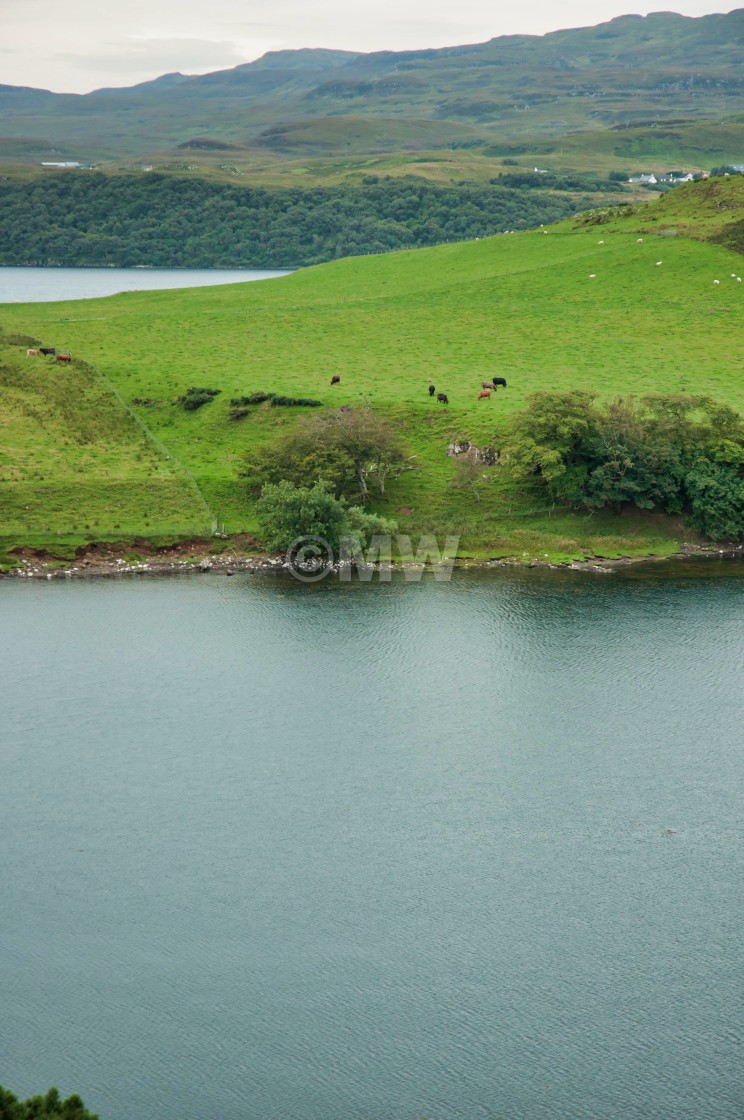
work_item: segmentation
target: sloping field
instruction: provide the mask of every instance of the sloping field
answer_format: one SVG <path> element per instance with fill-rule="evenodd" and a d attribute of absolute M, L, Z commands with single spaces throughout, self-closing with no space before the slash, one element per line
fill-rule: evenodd
<path fill-rule="evenodd" d="M 603 394 L 705 391 L 744 410 L 744 285 L 735 279 L 744 268 L 741 257 L 724 248 L 679 237 L 597 228 L 577 232 L 557 228 L 378 257 L 348 259 L 272 281 L 198 290 L 126 294 L 102 300 L 42 305 L 11 305 L 1 308 L 3 329 L 24 332 L 85 358 L 111 379 L 128 404 L 141 397 L 157 403 L 133 407 L 159 439 L 194 474 L 211 507 L 232 531 L 254 526 L 250 504 L 235 478 L 236 460 L 243 448 L 268 441 L 302 410 L 258 408 L 239 423 L 228 420 L 229 398 L 259 390 L 320 399 L 329 406 L 367 401 L 399 421 L 420 467 L 392 485 L 387 513 L 401 506 L 412 509 L 412 525 L 462 528 L 475 546 L 503 538 L 506 519 L 535 505 L 529 495 L 515 496 L 498 484 L 484 484 L 481 503 L 448 487 L 454 469 L 445 447 L 454 436 L 497 445 L 504 418 L 536 390 L 584 388 Z M 188 413 L 173 401 L 191 385 L 222 390 L 213 403 Z M 33 456 L 24 458 L 4 486 L 6 494 L 35 481 Z M 70 512 L 79 510 L 83 478 L 66 464 L 63 480 Z M 146 467 L 122 449 L 107 468 L 127 479 Z M 505 376 L 509 385 L 489 401 L 475 401 L 481 381 L 493 375 Z M 426 389 L 430 381 L 449 395 L 449 408 L 431 402 Z M 139 530 L 154 532 L 166 521 L 159 504 Z M 50 431 L 37 429 L 40 453 L 48 462 Z M 600 532 L 623 535 L 623 522 L 609 518 Z M 37 378 L 35 359 L 22 359 L 22 368 Z M 581 534 L 576 515 L 571 515 L 570 540 Z M 333 374 L 341 375 L 341 385 L 329 386 Z M 3 395 L 12 412 L 17 398 Z M 63 369 L 58 378 L 78 376 Z"/>
<path fill-rule="evenodd" d="M 37 534 L 45 540 L 59 536 L 90 540 L 92 536 L 125 537 L 156 530 L 178 535 L 208 531 L 211 523 L 184 471 L 168 455 L 162 453 L 122 405 L 99 374 L 80 360 L 71 367 L 57 365 L 53 358 L 25 358 L 25 347 L 4 342 L 0 347 L 0 515 L 1 533 L 31 541 Z"/>

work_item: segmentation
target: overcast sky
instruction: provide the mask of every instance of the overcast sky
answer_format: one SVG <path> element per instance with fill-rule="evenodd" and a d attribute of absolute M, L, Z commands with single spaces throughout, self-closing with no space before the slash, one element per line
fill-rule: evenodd
<path fill-rule="evenodd" d="M 357 51 L 421 48 L 479 42 L 504 34 L 540 34 L 561 28 L 593 25 L 622 14 L 669 10 L 692 16 L 731 10 L 736 4 L 710 0 L 677 0 L 670 5 L 638 3 L 634 0 L 522 0 L 521 4 L 492 0 L 0 0 L 0 83 L 84 93 L 96 87 L 129 85 L 169 72 L 202 73 L 253 60 L 270 50 L 306 47 L 340 48 Z"/>

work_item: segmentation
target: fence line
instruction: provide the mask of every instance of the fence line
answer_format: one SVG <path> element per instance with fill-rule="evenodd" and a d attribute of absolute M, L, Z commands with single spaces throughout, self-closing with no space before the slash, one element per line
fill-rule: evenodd
<path fill-rule="evenodd" d="M 173 462 L 189 480 L 200 504 L 209 518 L 212 526 L 212 532 L 216 531 L 218 520 L 216 515 L 209 504 L 192 472 L 182 463 L 179 458 L 164 445 L 135 411 L 124 399 L 119 391 L 110 379 L 96 366 L 86 362 L 89 367 L 97 374 L 129 415 L 140 428 L 151 443 L 163 456 Z"/>

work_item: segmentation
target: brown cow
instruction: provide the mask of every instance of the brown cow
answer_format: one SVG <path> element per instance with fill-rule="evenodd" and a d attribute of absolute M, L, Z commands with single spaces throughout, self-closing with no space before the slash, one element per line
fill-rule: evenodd
<path fill-rule="evenodd" d="M 56 355 L 56 362 L 61 363 L 71 363 L 73 359 L 70 353 L 60 353 Z"/>
<path fill-rule="evenodd" d="M 331 385 L 339 384 L 341 380 L 340 375 L 333 375 L 331 379 Z"/>
<path fill-rule="evenodd" d="M 477 395 L 477 400 L 486 399 L 490 399 L 491 395 L 491 389 L 482 389 Z"/>

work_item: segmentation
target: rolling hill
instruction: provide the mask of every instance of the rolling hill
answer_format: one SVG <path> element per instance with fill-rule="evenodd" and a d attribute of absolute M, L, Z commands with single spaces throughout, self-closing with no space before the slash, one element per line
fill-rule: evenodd
<path fill-rule="evenodd" d="M 744 9 L 691 19 L 668 12 L 618 18 L 594 27 L 561 31 L 542 36 L 505 36 L 479 44 L 431 50 L 361 54 L 341 51 L 311 50 L 273 52 L 254 62 L 202 76 L 169 75 L 129 88 L 100 90 L 81 96 L 18 87 L 0 86 L 0 114 L 3 120 L 0 153 L 17 160 L 65 158 L 113 160 L 182 151 L 239 156 L 248 162 L 269 150 L 279 161 L 299 156 L 386 151 L 401 152 L 493 144 L 521 147 L 582 132 L 635 129 L 643 133 L 666 125 L 671 133 L 699 121 L 743 123 L 744 93 L 741 59 L 744 40 Z"/>
<path fill-rule="evenodd" d="M 398 515 L 403 527 L 457 530 L 470 551 L 506 554 L 537 548 L 556 556 L 673 550 L 685 530 L 665 519 L 593 517 L 566 512 L 540 519 L 534 495 L 506 485 L 496 469 L 479 503 L 450 487 L 454 469 L 446 447 L 454 438 L 498 445 L 507 418 L 534 390 L 591 389 L 605 396 L 659 392 L 706 392 L 744 411 L 744 289 L 741 257 L 721 243 L 742 225 L 744 181 L 735 178 L 688 185 L 630 213 L 614 208 L 543 230 L 374 257 L 350 258 L 271 281 L 218 288 L 138 293 L 79 303 L 6 305 L 0 311 L 5 336 L 0 371 L 3 424 L 0 505 L 5 547 L 22 542 L 145 536 L 167 532 L 208 533 L 212 518 L 225 523 L 231 532 L 256 530 L 251 501 L 235 475 L 241 451 L 274 440 L 303 411 L 259 406 L 238 423 L 228 419 L 229 399 L 258 391 L 320 398 L 328 407 L 367 401 L 400 426 L 418 466 L 391 485 L 385 511 Z M 31 339 L 71 349 L 77 363 L 69 370 L 24 354 Z M 188 413 L 176 401 L 192 384 L 221 390 L 211 404 Z M 489 401 L 475 401 L 482 377 L 503 374 L 509 386 Z M 429 401 L 429 381 L 450 395 L 448 409 Z"/>

